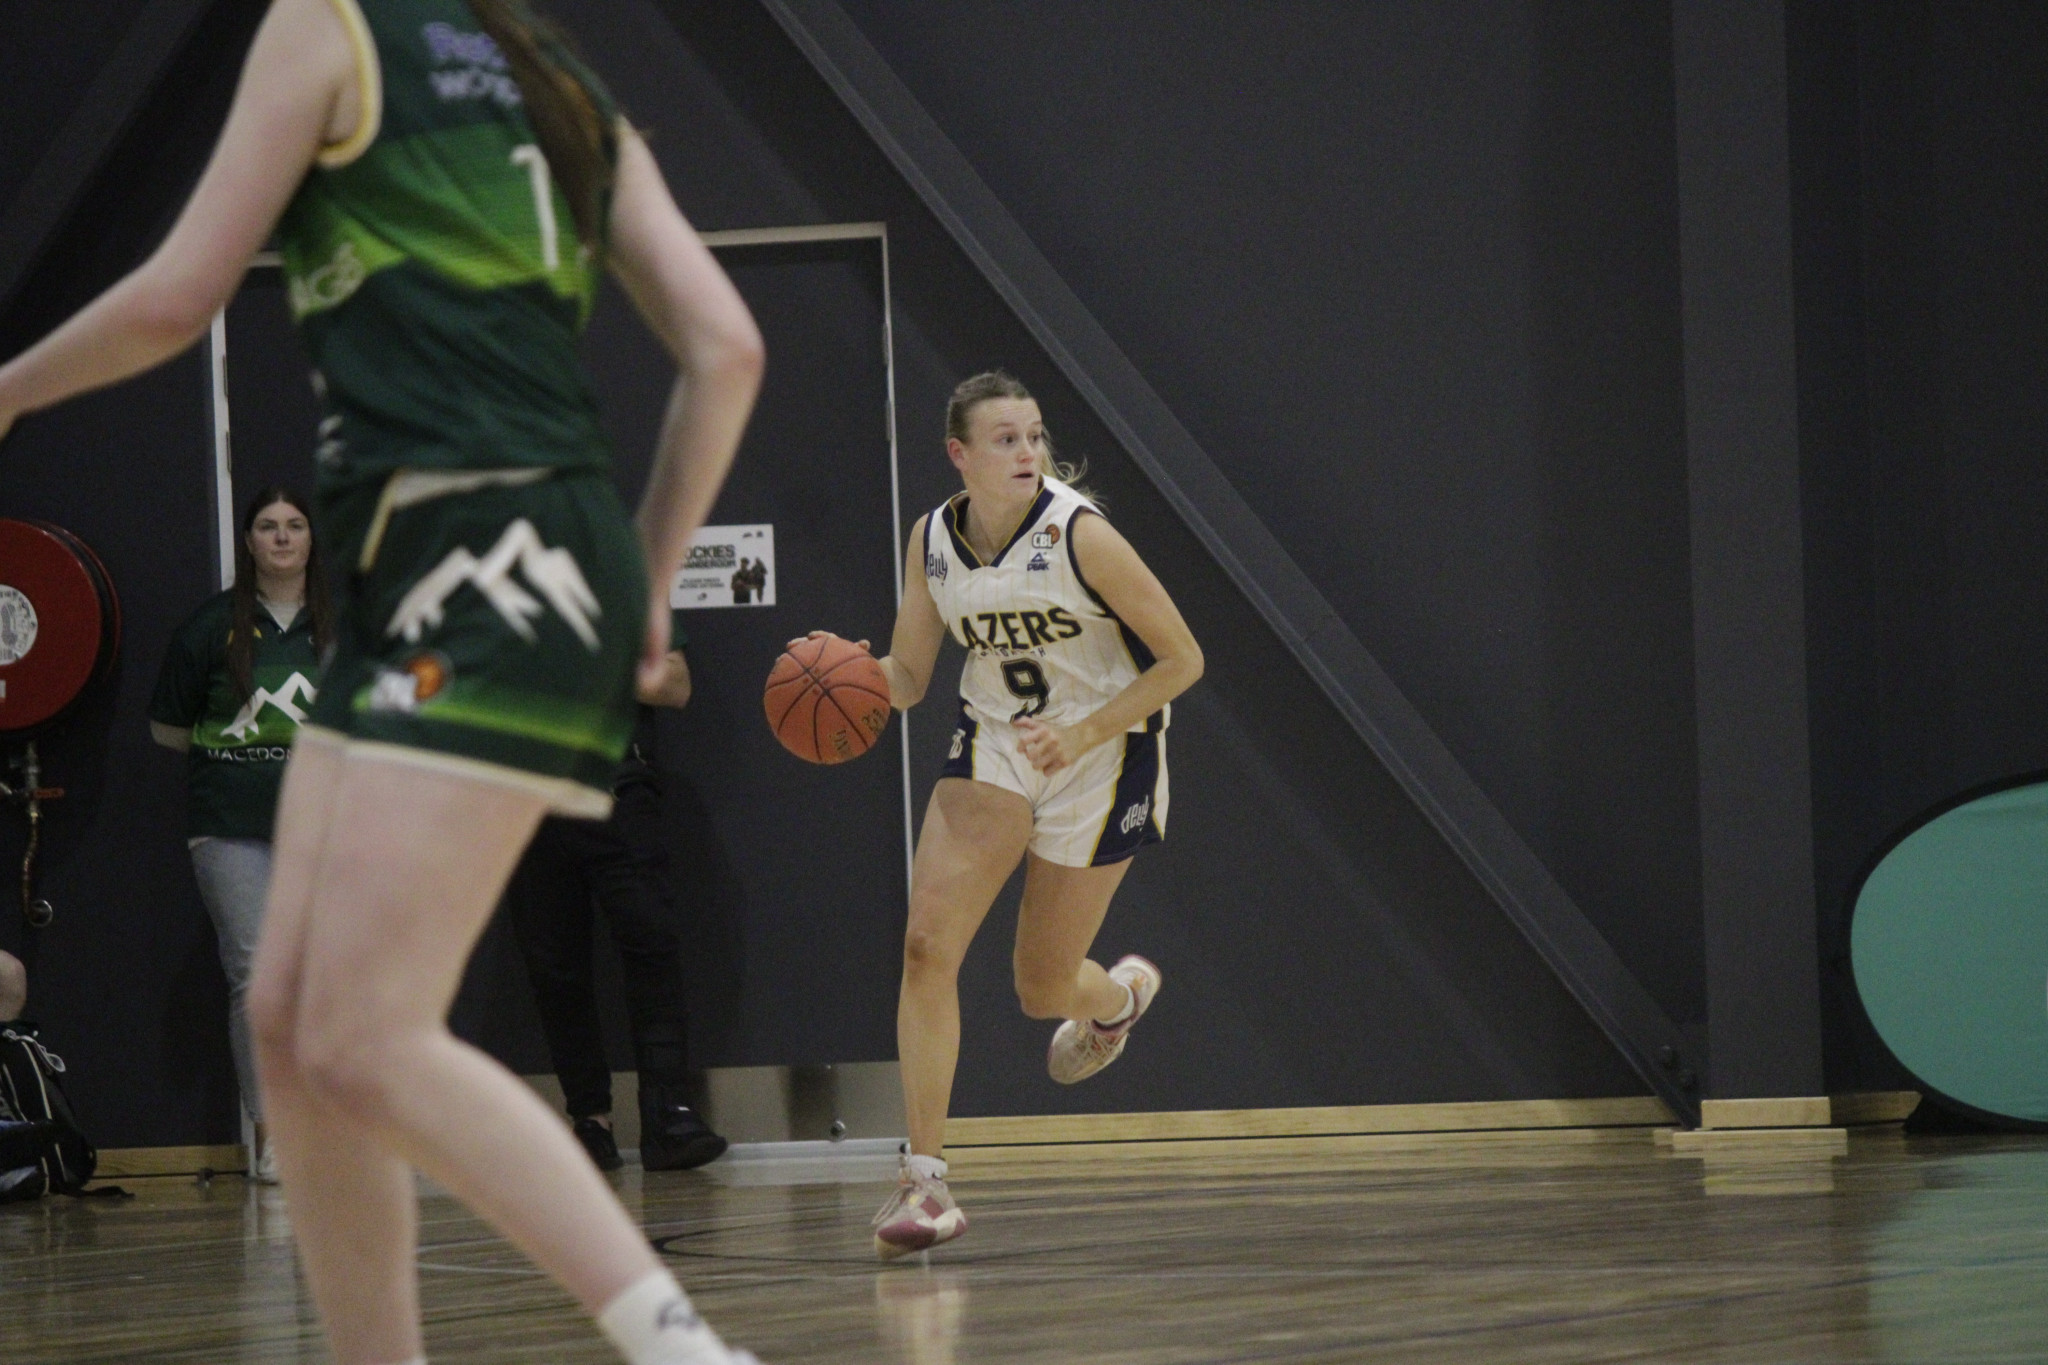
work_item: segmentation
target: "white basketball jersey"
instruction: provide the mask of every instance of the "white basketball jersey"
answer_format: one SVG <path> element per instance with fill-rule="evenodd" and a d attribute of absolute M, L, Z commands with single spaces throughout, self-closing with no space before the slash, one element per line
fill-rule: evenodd
<path fill-rule="evenodd" d="M 923 537 L 927 583 L 946 627 L 968 651 L 959 686 L 964 707 L 979 721 L 1003 723 L 1030 716 L 1062 727 L 1087 718 L 1124 689 L 1153 659 L 1148 649 L 1092 591 L 1072 546 L 1072 526 L 1077 515 L 1100 513 L 1086 498 L 1056 479 L 1045 478 L 1038 496 L 991 562 L 984 564 L 965 539 L 966 494 L 957 495 L 928 516 Z M 1130 728 L 1135 731 L 1161 730 L 1169 720 L 1169 707 Z"/>

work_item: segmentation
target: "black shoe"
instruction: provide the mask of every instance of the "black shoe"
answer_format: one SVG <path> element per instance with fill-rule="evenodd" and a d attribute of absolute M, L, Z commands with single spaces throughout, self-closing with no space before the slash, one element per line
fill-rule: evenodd
<path fill-rule="evenodd" d="M 29 1165 L 14 1169 L 0 1171 L 0 1204 L 36 1200 L 46 1192 L 46 1177 L 40 1165 Z"/>
<path fill-rule="evenodd" d="M 643 1108 L 640 1158 L 644 1170 L 685 1170 L 700 1167 L 714 1160 L 727 1150 L 728 1141 L 713 1131 L 700 1115 L 685 1104 L 663 1103 Z"/>
<path fill-rule="evenodd" d="M 574 1120 L 573 1132 L 600 1171 L 610 1172 L 622 1168 L 623 1164 L 612 1130 L 591 1116 Z"/>

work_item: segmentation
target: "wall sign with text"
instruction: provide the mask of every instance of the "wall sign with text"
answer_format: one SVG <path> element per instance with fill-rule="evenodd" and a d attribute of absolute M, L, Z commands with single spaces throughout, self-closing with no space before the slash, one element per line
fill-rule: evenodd
<path fill-rule="evenodd" d="M 670 603 L 672 609 L 768 606 L 777 604 L 773 524 L 705 526 L 695 534 L 687 559 L 671 586 Z"/>

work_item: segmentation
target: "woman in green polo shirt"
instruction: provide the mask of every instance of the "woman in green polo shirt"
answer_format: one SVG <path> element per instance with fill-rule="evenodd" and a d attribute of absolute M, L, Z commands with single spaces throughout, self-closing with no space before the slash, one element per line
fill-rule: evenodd
<path fill-rule="evenodd" d="M 230 1039 L 244 1106 L 254 1128 L 251 1176 L 274 1184 L 276 1164 L 267 1141 L 244 1001 L 270 877 L 272 832 L 282 774 L 296 730 L 313 703 L 320 658 L 331 636 L 328 606 L 305 499 L 286 489 L 271 486 L 254 497 L 243 520 L 233 586 L 203 603 L 176 631 L 163 663 L 149 714 L 156 741 L 187 754 L 189 844 L 201 896 L 214 923 L 230 995 Z"/>

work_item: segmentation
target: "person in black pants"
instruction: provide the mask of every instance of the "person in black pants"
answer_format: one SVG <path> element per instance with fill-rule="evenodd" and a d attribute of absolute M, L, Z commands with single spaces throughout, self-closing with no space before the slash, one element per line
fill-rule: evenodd
<path fill-rule="evenodd" d="M 728 1144 L 687 1103 L 687 1023 L 677 899 L 669 874 L 663 831 L 662 781 L 656 763 L 657 707 L 681 708 L 689 700 L 691 681 L 686 659 L 679 648 L 668 655 L 668 670 L 659 688 L 643 689 L 634 737 L 614 782 L 614 813 L 604 822 L 549 817 L 544 820 L 510 881 L 504 903 L 536 994 L 537 1007 L 574 1131 L 600 1169 L 613 1171 L 623 1165 L 613 1132 L 611 1083 L 593 985 L 594 911 L 601 906 L 620 957 L 639 1080 L 642 1166 L 648 1170 L 688 1169 L 704 1165 L 724 1152 Z"/>

